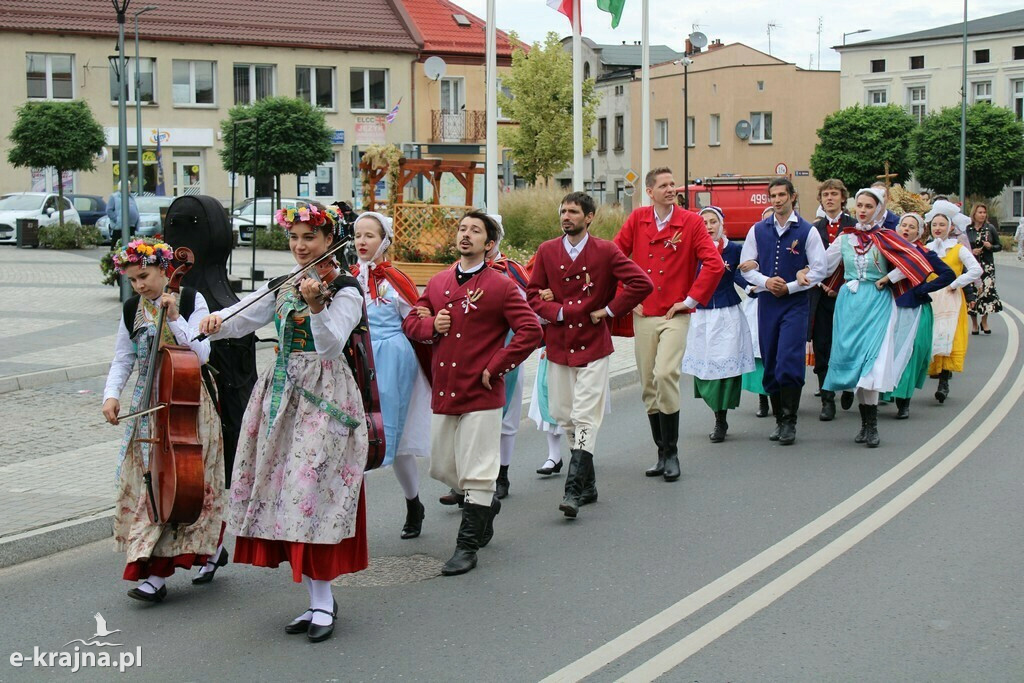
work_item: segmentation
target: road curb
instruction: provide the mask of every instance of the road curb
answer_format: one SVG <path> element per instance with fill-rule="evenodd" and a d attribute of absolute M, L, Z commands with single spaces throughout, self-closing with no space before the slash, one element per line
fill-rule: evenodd
<path fill-rule="evenodd" d="M 0 378 L 0 394 L 21 390 L 37 388 L 53 384 L 71 381 L 106 374 L 109 370 L 110 362 L 95 363 L 72 366 L 10 376 Z"/>
<path fill-rule="evenodd" d="M 112 526 L 113 508 L 86 516 L 69 520 L 13 535 L 0 541 L 0 569 L 43 557 L 67 550 L 112 536 Z"/>

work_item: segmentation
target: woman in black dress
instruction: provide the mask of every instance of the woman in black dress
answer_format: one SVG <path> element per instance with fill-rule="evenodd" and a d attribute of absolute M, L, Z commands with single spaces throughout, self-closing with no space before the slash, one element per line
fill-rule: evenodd
<path fill-rule="evenodd" d="M 972 334 L 977 335 L 979 331 L 978 315 L 980 318 L 980 331 L 986 334 L 992 334 L 988 324 L 988 314 L 1002 311 L 1002 305 L 996 289 L 995 276 L 994 253 L 1002 250 L 997 230 L 988 220 L 989 216 L 987 204 L 977 202 L 971 210 L 972 223 L 967 230 L 967 236 L 973 253 L 982 266 L 983 272 L 975 301 L 970 314 L 972 322 Z"/>

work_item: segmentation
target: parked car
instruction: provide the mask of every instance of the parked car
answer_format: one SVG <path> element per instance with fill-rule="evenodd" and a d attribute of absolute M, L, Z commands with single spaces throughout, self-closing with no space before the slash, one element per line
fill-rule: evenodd
<path fill-rule="evenodd" d="M 17 219 L 38 219 L 40 227 L 57 224 L 59 220 L 58 203 L 60 199 L 57 193 L 37 192 L 9 193 L 0 198 L 0 243 L 17 243 Z M 73 222 L 80 223 L 81 219 L 78 212 L 66 195 L 63 200 L 65 223 Z"/>
<path fill-rule="evenodd" d="M 163 234 L 161 214 L 161 209 L 169 206 L 174 201 L 175 197 L 144 195 L 135 198 L 139 213 L 139 226 L 132 236 L 151 237 Z M 109 217 L 105 215 L 97 220 L 96 226 L 100 233 L 102 243 L 107 244 L 117 240 L 120 236 L 120 226 L 111 227 Z"/>
<path fill-rule="evenodd" d="M 258 229 L 264 229 L 272 223 L 275 200 L 271 198 L 261 198 L 255 199 L 249 198 L 237 207 L 231 217 L 232 230 L 238 237 L 236 244 L 247 245 L 251 243 L 253 230 L 253 202 L 256 202 L 255 212 L 256 216 L 255 224 Z M 281 198 L 280 208 L 295 208 L 298 202 L 306 203 L 308 199 L 294 198 Z"/>
<path fill-rule="evenodd" d="M 82 225 L 95 225 L 98 219 L 102 216 L 106 215 L 106 202 L 104 198 L 96 195 L 72 194 L 66 195 L 80 215 Z"/>

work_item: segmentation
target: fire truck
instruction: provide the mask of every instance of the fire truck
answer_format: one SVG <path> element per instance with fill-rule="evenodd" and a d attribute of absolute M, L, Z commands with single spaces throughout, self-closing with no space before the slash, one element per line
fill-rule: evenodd
<path fill-rule="evenodd" d="M 725 234 L 729 240 L 743 240 L 751 227 L 757 222 L 761 220 L 762 212 L 771 206 L 769 199 L 768 188 L 769 182 L 779 176 L 722 176 L 696 179 L 687 187 L 676 188 L 678 199 L 682 200 L 685 195 L 689 209 L 696 212 L 710 204 L 721 208 L 725 215 Z"/>

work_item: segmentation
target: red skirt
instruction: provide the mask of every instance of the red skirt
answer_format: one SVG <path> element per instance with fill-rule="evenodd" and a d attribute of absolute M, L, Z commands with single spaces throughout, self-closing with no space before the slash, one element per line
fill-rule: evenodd
<path fill-rule="evenodd" d="M 318 544 L 265 539 L 240 536 L 236 539 L 233 562 L 261 567 L 277 568 L 282 562 L 288 562 L 291 566 L 294 582 L 301 582 L 303 574 L 315 580 L 330 581 L 341 575 L 357 572 L 367 568 L 369 562 L 368 545 L 365 526 L 365 480 L 360 491 L 354 535 L 336 544 Z"/>
<path fill-rule="evenodd" d="M 154 576 L 165 578 L 170 577 L 177 568 L 189 569 L 193 567 L 205 565 L 211 557 L 205 555 L 199 555 L 191 553 L 167 557 L 153 557 L 137 560 L 126 565 L 123 575 L 123 579 L 131 581 L 139 581 Z M 222 544 L 226 525 L 222 521 L 218 545 Z"/>

